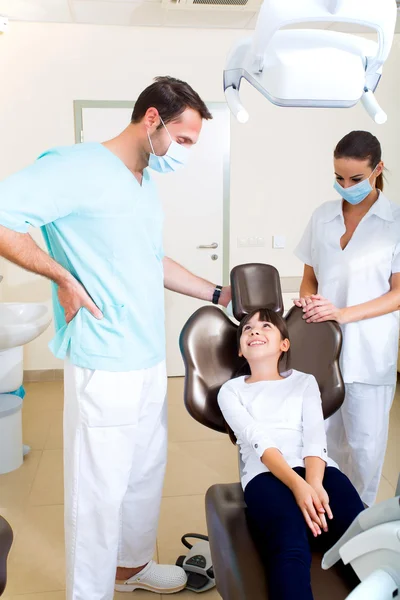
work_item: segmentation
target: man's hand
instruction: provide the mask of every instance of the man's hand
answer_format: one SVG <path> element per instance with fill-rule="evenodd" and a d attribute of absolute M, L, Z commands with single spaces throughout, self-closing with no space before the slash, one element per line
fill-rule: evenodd
<path fill-rule="evenodd" d="M 73 319 L 81 308 L 86 308 L 96 319 L 102 319 L 103 315 L 88 294 L 85 289 L 77 280 L 72 277 L 70 277 L 58 285 L 58 296 L 60 304 L 64 309 L 66 321 L 68 324 Z"/>
<path fill-rule="evenodd" d="M 222 289 L 219 299 L 218 304 L 223 305 L 221 306 L 227 307 L 229 303 L 231 300 L 231 287 L 229 286 L 224 286 Z"/>
<path fill-rule="evenodd" d="M 304 315 L 303 317 L 307 323 L 317 323 L 327 321 L 335 321 L 340 324 L 345 323 L 345 309 L 339 309 L 327 299 L 320 295 L 312 295 L 310 298 L 312 302 L 308 302 L 304 308 L 303 306 Z"/>

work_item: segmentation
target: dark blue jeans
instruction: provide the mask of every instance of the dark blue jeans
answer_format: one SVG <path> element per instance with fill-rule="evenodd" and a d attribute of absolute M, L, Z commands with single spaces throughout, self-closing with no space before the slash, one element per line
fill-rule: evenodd
<path fill-rule="evenodd" d="M 347 529 L 359 513 L 365 508 L 357 492 L 347 477 L 334 467 L 326 467 L 323 485 L 328 494 L 333 515 L 333 520 L 327 519 L 329 531 L 314 539 L 290 489 L 271 473 L 264 473 L 257 476 L 248 483 L 244 492 L 249 522 L 264 561 L 267 572 L 270 600 L 313 600 L 310 577 L 311 551 L 315 548 L 324 551 L 332 547 Z M 305 478 L 305 469 L 297 466 L 294 470 L 301 476 Z"/>

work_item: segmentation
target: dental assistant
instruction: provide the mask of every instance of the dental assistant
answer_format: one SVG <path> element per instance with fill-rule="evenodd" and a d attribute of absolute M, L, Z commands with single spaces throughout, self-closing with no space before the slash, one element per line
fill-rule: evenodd
<path fill-rule="evenodd" d="M 400 275 L 400 206 L 390 201 L 383 193 L 383 165 L 380 142 L 370 132 L 352 131 L 341 140 L 334 151 L 335 189 L 342 199 L 323 204 L 316 209 L 295 252 L 296 256 L 305 264 L 299 299 L 294 302 L 303 307 L 305 321 L 312 324 L 335 319 L 341 326 L 343 335 L 341 367 L 345 385 L 345 400 L 340 410 L 327 420 L 327 433 L 328 453 L 353 483 L 365 504 L 371 506 L 375 501 L 381 476 L 387 443 L 390 410 L 393 400 L 397 378 L 397 359 L 399 339 Z"/>
<path fill-rule="evenodd" d="M 167 438 L 164 309 L 164 288 L 187 295 L 226 306 L 230 299 L 230 288 L 218 286 L 196 276 L 164 255 L 162 242 L 163 216 L 156 189 L 147 167 L 165 174 L 184 166 L 190 148 L 198 141 L 203 119 L 213 118 L 199 95 L 186 83 L 170 77 L 160 77 L 139 95 L 133 111 L 131 122 L 119 136 L 104 143 L 86 143 L 56 148 L 42 154 L 35 163 L 0 183 L 0 255 L 22 267 L 52 280 L 56 335 L 50 346 L 56 357 L 65 360 L 64 448 L 65 525 L 67 574 L 67 600 L 112 600 L 115 590 L 126 592 L 142 589 L 160 594 L 178 592 L 186 586 L 186 574 L 180 567 L 156 564 L 153 560 L 166 461 Z M 41 227 L 49 254 L 41 250 L 28 233 L 29 226 Z"/>

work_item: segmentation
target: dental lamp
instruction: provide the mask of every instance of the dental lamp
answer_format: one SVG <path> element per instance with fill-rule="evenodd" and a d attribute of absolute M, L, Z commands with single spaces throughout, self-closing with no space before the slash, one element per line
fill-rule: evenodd
<path fill-rule="evenodd" d="M 397 12 L 396 0 L 264 0 L 260 10 L 254 36 L 238 40 L 229 54 L 224 72 L 224 87 L 226 99 L 231 111 L 238 121 L 244 123 L 250 117 L 240 101 L 239 88 L 243 77 L 272 103 L 284 107 L 350 108 L 361 101 L 366 111 L 376 123 L 384 123 L 388 118 L 379 105 L 374 94 L 381 78 L 383 65 L 388 57 L 393 41 Z M 328 24 L 346 23 L 365 26 L 377 32 L 377 42 L 355 34 L 349 34 L 327 29 Z M 286 29 L 293 26 L 309 23 L 321 23 L 321 29 Z"/>

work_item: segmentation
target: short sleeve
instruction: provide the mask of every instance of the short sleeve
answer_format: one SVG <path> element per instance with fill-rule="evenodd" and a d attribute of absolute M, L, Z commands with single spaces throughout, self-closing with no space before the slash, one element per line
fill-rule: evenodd
<path fill-rule="evenodd" d="M 312 236 L 313 222 L 313 218 L 311 218 L 307 225 L 302 237 L 294 252 L 295 256 L 305 264 L 313 267 L 312 254 Z"/>
<path fill-rule="evenodd" d="M 400 242 L 396 245 L 395 250 L 393 255 L 392 264 L 392 273 L 399 273 L 400 271 Z"/>
<path fill-rule="evenodd" d="M 74 179 L 71 164 L 62 156 L 53 151 L 43 155 L 33 164 L 0 182 L 0 225 L 17 232 L 24 233 L 28 231 L 29 226 L 40 227 L 68 215 L 77 208 L 77 190 L 72 183 Z"/>

